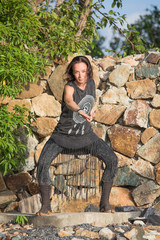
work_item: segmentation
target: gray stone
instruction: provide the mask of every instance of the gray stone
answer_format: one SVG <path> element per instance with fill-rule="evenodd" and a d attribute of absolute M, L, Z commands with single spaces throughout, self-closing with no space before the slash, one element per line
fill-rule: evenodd
<path fill-rule="evenodd" d="M 37 146 L 38 142 L 38 140 L 35 135 L 28 135 L 27 138 L 27 144 L 26 144 L 28 152 L 30 152 L 34 151 L 36 146 Z"/>
<path fill-rule="evenodd" d="M 142 178 L 135 173 L 127 166 L 123 167 L 118 169 L 118 173 L 116 175 L 114 179 L 114 186 L 134 186 L 134 187 L 139 185 L 142 181 Z"/>
<path fill-rule="evenodd" d="M 27 141 L 26 145 L 27 147 L 27 151 L 26 155 L 25 164 L 26 165 L 22 166 L 22 170 L 25 171 L 29 171 L 33 170 L 35 166 L 35 162 L 34 157 L 35 149 L 38 143 L 38 139 L 34 136 L 36 135 L 28 135 L 26 141 Z"/>
<path fill-rule="evenodd" d="M 116 69 L 111 72 L 109 76 L 109 81 L 115 85 L 115 86 L 120 87 L 124 86 L 127 81 L 128 81 L 130 72 L 130 69 L 128 65 L 118 65 Z"/>
<path fill-rule="evenodd" d="M 55 177 L 53 181 L 52 180 L 52 185 L 61 192 L 64 192 L 66 188 L 66 181 L 62 175 L 59 175 L 55 176 Z"/>
<path fill-rule="evenodd" d="M 107 228 L 102 228 L 99 232 L 99 236 L 102 238 L 107 238 L 109 240 L 113 239 L 116 235 L 115 233 L 110 230 L 110 229 L 106 227 Z"/>
<path fill-rule="evenodd" d="M 139 148 L 137 152 L 138 156 L 139 156 L 148 161 L 154 164 L 157 164 L 160 160 L 160 134 L 158 133 L 153 137 L 146 143 L 140 148 Z"/>
<path fill-rule="evenodd" d="M 138 207 L 146 205 L 151 205 L 154 201 L 160 194 L 160 186 L 156 184 L 152 181 L 148 181 L 139 186 L 135 189 L 133 190 L 132 195 L 135 202 Z"/>
<path fill-rule="evenodd" d="M 5 207 L 10 203 L 14 201 L 16 201 L 17 198 L 15 194 L 13 194 L 15 193 L 9 190 L 7 190 L 5 191 L 0 192 L 0 208 L 4 208 Z"/>
<path fill-rule="evenodd" d="M 141 220 L 135 220 L 133 224 L 135 225 L 144 226 L 145 226 L 145 223 Z"/>
<path fill-rule="evenodd" d="M 147 78 L 154 79 L 158 77 L 159 75 L 160 77 L 160 70 L 158 65 L 147 63 L 143 62 L 139 64 L 135 69 L 136 77 L 143 79 L 141 78 Z"/>
<path fill-rule="evenodd" d="M 41 207 L 41 205 L 40 198 L 41 198 L 39 194 L 35 194 L 37 195 L 34 195 L 30 197 L 24 199 L 20 201 L 19 202 L 19 209 L 21 213 L 35 213 L 39 211 Z"/>
<path fill-rule="evenodd" d="M 99 212 L 99 207 L 91 204 L 90 204 L 85 208 L 84 212 Z"/>
<path fill-rule="evenodd" d="M 34 151 L 28 154 L 30 155 L 25 159 L 25 163 L 22 167 L 22 170 L 25 171 L 32 171 L 35 167 L 34 152 Z"/>
<path fill-rule="evenodd" d="M 118 104 L 126 106 L 130 105 L 129 104 L 130 99 L 128 98 L 127 93 L 124 87 L 119 88 L 112 86 L 113 87 L 109 87 L 111 88 L 109 89 L 102 95 L 101 100 L 103 104 Z"/>
<path fill-rule="evenodd" d="M 105 72 L 101 70 L 100 72 L 99 70 L 99 76 L 102 81 L 106 81 L 107 80 L 109 76 L 109 72 L 107 72 L 109 71 Z"/>
<path fill-rule="evenodd" d="M 130 168 L 135 172 L 142 177 L 147 178 L 152 180 L 156 180 L 155 179 L 154 167 L 148 162 L 142 159 L 138 159 L 140 160 L 135 161 L 131 167 Z"/>
<path fill-rule="evenodd" d="M 20 240 L 21 239 L 21 235 L 17 235 L 17 236 L 12 237 L 12 240 Z"/>
<path fill-rule="evenodd" d="M 144 233 L 144 229 L 140 226 L 133 226 L 131 230 L 125 233 L 124 236 L 128 238 L 126 239 L 135 240 L 139 240 L 143 239 Z"/>

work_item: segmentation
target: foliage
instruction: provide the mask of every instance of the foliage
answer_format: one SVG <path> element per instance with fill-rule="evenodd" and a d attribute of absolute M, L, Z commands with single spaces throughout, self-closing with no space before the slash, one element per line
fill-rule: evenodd
<path fill-rule="evenodd" d="M 0 52 L 0 60 L 1 64 L 0 69 L 0 95 L 15 97 L 23 88 L 23 84 L 27 84 L 29 81 L 33 82 L 37 77 L 41 69 L 43 69 L 46 63 L 47 63 L 47 59 L 41 57 L 40 50 L 35 50 L 36 44 L 38 48 L 41 44 L 38 40 L 39 33 L 39 29 L 41 25 L 38 17 L 33 12 L 31 5 L 28 1 L 22 0 L 16 0 L 8 1 L 0 0 L 0 13 L 1 17 L 0 24 L 0 41 L 1 45 Z"/>
<path fill-rule="evenodd" d="M 8 173 L 13 173 L 21 170 L 21 167 L 24 162 L 26 155 L 26 146 L 25 142 L 23 142 L 21 138 L 20 138 L 22 134 L 22 128 L 25 133 L 24 136 L 30 134 L 28 133 L 32 134 L 30 126 L 31 122 L 33 118 L 32 114 L 28 109 L 23 106 L 21 107 L 17 105 L 14 106 L 13 112 L 9 112 L 7 108 L 7 106 L 3 105 L 0 110 L 0 166 L 3 173 L 5 175 Z"/>
<path fill-rule="evenodd" d="M 140 16 L 138 20 L 133 24 L 130 26 L 134 26 L 137 31 L 138 31 L 145 41 L 145 43 L 147 47 L 160 48 L 160 37 L 159 39 L 160 33 L 160 8 L 159 10 L 157 6 L 152 6 L 152 8 L 150 9 L 146 9 L 147 14 Z"/>
<path fill-rule="evenodd" d="M 59 8 L 53 8 L 52 5 L 48 8 L 49 1 L 44 1 L 34 12 L 31 1 L 21 0 L 0 0 L 0 13 L 1 17 L 0 24 L 0 42 L 1 46 L 0 51 L 0 60 L 1 64 L 0 69 L 0 95 L 15 97 L 18 93 L 22 91 L 24 84 L 38 80 L 39 71 L 44 71 L 45 66 L 57 58 L 67 58 L 68 55 L 76 52 L 85 54 L 88 50 L 90 45 L 92 45 L 92 50 L 96 49 L 96 44 L 94 44 L 93 39 L 98 40 L 99 36 L 97 30 L 109 24 L 112 26 L 113 22 L 119 21 L 123 23 L 125 17 L 117 15 L 112 9 L 107 15 L 109 20 L 104 17 L 97 16 L 97 12 L 101 7 L 102 9 L 104 0 L 100 0 L 93 4 L 91 0 L 90 1 L 88 8 L 92 9 L 88 17 L 80 37 L 76 35 L 81 15 L 85 14 L 85 8 L 82 9 L 76 0 L 63 1 Z M 113 5 L 121 6 L 121 0 L 114 0 Z M 96 23 L 95 19 L 96 15 L 99 19 L 99 23 Z"/>
<path fill-rule="evenodd" d="M 28 222 L 28 218 L 26 216 L 22 215 L 18 215 L 15 220 L 15 223 L 17 223 L 21 225 L 23 225 Z"/>
<path fill-rule="evenodd" d="M 93 57 L 100 58 L 104 57 L 104 52 L 102 51 L 106 49 L 102 46 L 105 40 L 106 39 L 102 36 L 101 35 L 97 41 L 94 37 L 92 44 L 89 46 L 89 50 L 87 51 L 86 49 L 86 54 L 89 54 Z"/>
<path fill-rule="evenodd" d="M 112 5 L 112 9 L 107 12 L 103 13 L 103 8 L 105 11 L 105 7 L 103 5 L 104 0 L 99 0 L 101 1 L 97 1 L 93 6 L 92 14 L 95 16 L 93 17 L 98 19 L 96 25 L 96 31 L 98 31 L 100 29 L 105 28 L 108 24 L 110 28 L 116 29 L 117 24 L 120 23 L 120 25 L 123 25 L 125 21 L 126 17 L 127 16 L 123 15 L 121 16 L 119 12 L 113 11 L 114 6 L 115 7 L 120 8 L 122 7 L 122 0 L 113 0 Z M 91 44 L 90 45 L 89 50 L 87 53 L 89 52 L 92 57 L 103 57 L 104 55 L 103 51 L 105 50 L 105 47 L 102 46 L 105 40 L 106 39 L 102 36 L 97 35 L 97 38 L 93 38 L 93 40 Z"/>
<path fill-rule="evenodd" d="M 51 4 L 48 9 L 49 1 L 45 1 L 34 11 L 31 1 L 21 0 L 0 0 L 0 13 L 1 17 L 0 24 L 0 42 L 1 46 L 0 51 L 0 59 L 1 63 L 0 70 L 0 96 L 4 95 L 14 97 L 20 92 L 22 91 L 24 84 L 38 80 L 39 71 L 44 71 L 45 66 L 57 58 L 67 58 L 68 55 L 76 52 L 85 54 L 91 45 L 92 50 L 96 52 L 97 43 L 92 40 L 94 39 L 98 42 L 99 36 L 97 30 L 109 24 L 112 26 L 114 22 L 118 21 L 122 23 L 124 22 L 125 16 L 121 16 L 112 10 L 107 13 L 108 19 L 97 16 L 97 11 L 104 6 L 103 5 L 104 0 L 100 0 L 95 3 L 91 0 L 88 7 L 92 10 L 88 17 L 80 37 L 76 35 L 79 29 L 78 25 L 81 15 L 85 14 L 86 8 L 81 8 L 76 0 L 71 0 L 65 1 L 57 8 L 53 8 Z M 116 6 L 121 7 L 122 1 L 120 0 L 114 0 L 112 6 Z M 98 17 L 99 21 L 96 24 L 95 17 Z"/>
<path fill-rule="evenodd" d="M 22 91 L 24 86 L 31 82 L 37 81 L 40 72 L 45 73 L 45 66 L 52 63 L 57 59 L 65 59 L 74 53 L 89 53 L 100 54 L 100 50 L 96 47 L 99 40 L 98 28 L 99 29 L 108 25 L 114 27 L 119 21 L 122 25 L 125 20 L 125 16 L 120 16 L 120 14 L 112 10 L 104 14 L 99 11 L 104 8 L 103 4 L 104 0 L 99 0 L 93 4 L 93 0 L 89 0 L 89 5 L 85 7 L 80 6 L 78 0 L 70 0 L 64 1 L 59 7 L 53 7 L 51 0 L 40 1 L 39 5 L 34 5 L 39 1 L 31 0 L 0 0 L 0 63 L 0 97 L 4 98 L 7 96 L 14 98 Z M 5 174 L 14 172 L 19 170 L 21 165 L 24 161 L 26 150 L 25 143 L 19 137 L 21 127 L 24 127 L 25 131 L 30 131 L 30 127 L 32 115 L 26 108 L 15 106 L 14 112 L 8 112 L 7 106 L 1 106 L 0 111 L 0 164 Z M 85 15 L 87 10 L 89 10 L 86 21 L 79 36 L 77 33 L 80 28 L 79 24 Z M 113 0 L 112 7 L 122 7 L 122 0 Z M 28 117 L 25 115 L 24 111 L 28 111 Z M 94 21 L 97 16 L 98 22 Z"/>
<path fill-rule="evenodd" d="M 160 41 L 159 37 L 160 33 L 160 26 L 159 28 L 160 20 L 160 10 L 155 5 L 152 10 L 145 9 L 150 13 L 142 16 L 133 24 L 129 25 L 128 23 L 127 27 L 128 28 L 123 30 L 123 31 L 126 37 L 126 38 L 122 37 L 120 34 L 115 36 L 110 44 L 112 51 L 118 53 L 123 56 L 130 55 L 137 53 L 137 50 L 142 53 L 145 53 L 147 50 L 160 47 Z M 128 40 L 126 39 L 129 39 L 134 45 L 130 44 Z"/>

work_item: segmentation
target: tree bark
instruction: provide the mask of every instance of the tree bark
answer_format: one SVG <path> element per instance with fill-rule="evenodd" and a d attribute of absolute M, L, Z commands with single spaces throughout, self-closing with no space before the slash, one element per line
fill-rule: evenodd
<path fill-rule="evenodd" d="M 32 7 L 35 14 L 37 11 L 37 6 L 45 0 L 28 0 L 32 5 Z"/>
<path fill-rule="evenodd" d="M 85 9 L 85 11 L 80 17 L 80 19 L 78 25 L 79 30 L 78 31 L 76 34 L 77 38 L 78 37 L 81 35 L 87 21 L 87 19 L 91 10 L 89 7 L 89 0 L 85 0 L 85 3 L 84 0 L 83 2 L 82 0 L 80 4 L 82 8 L 82 3 L 84 2 L 84 5 L 83 5 Z M 82 9 L 83 11 L 83 8 Z"/>

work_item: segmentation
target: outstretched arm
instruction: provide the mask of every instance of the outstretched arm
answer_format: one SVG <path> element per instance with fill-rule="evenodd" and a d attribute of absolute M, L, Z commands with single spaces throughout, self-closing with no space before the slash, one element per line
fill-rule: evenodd
<path fill-rule="evenodd" d="M 90 122 L 92 118 L 92 117 L 87 114 L 82 110 L 79 110 L 80 108 L 73 99 L 74 88 L 68 85 L 66 85 L 64 91 L 64 100 L 65 102 L 67 107 L 73 111 L 78 112 L 78 114 L 82 116 L 82 117 L 86 119 L 86 121 Z"/>

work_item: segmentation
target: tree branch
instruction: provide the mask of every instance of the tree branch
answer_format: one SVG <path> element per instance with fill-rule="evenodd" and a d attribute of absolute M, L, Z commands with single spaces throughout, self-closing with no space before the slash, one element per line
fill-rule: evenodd
<path fill-rule="evenodd" d="M 56 3 L 56 7 L 55 8 L 57 9 L 56 12 L 59 16 L 60 6 L 63 2 L 63 0 L 57 0 Z"/>
<path fill-rule="evenodd" d="M 122 28 L 120 28 L 112 21 L 103 13 L 99 10 L 100 9 L 95 8 L 98 12 L 110 21 L 118 30 L 124 37 L 131 45 L 133 50 L 135 49 L 141 54 L 143 53 L 138 49 L 136 47 L 130 39 L 128 38 L 127 37 L 121 29 Z"/>
<path fill-rule="evenodd" d="M 87 21 L 87 19 L 91 10 L 88 6 L 89 6 L 89 0 L 86 0 L 84 4 L 85 11 L 84 14 L 83 13 L 80 17 L 80 20 L 78 24 L 78 28 L 79 28 L 78 32 L 76 33 L 76 37 L 79 37 L 81 34 L 84 28 Z"/>
<path fill-rule="evenodd" d="M 60 7 L 58 6 L 61 5 L 63 2 L 63 0 L 57 0 L 56 3 L 56 8 Z"/>
<path fill-rule="evenodd" d="M 27 0 L 32 4 L 33 7 L 32 7 L 35 14 L 37 11 L 37 6 L 45 0 Z"/>

